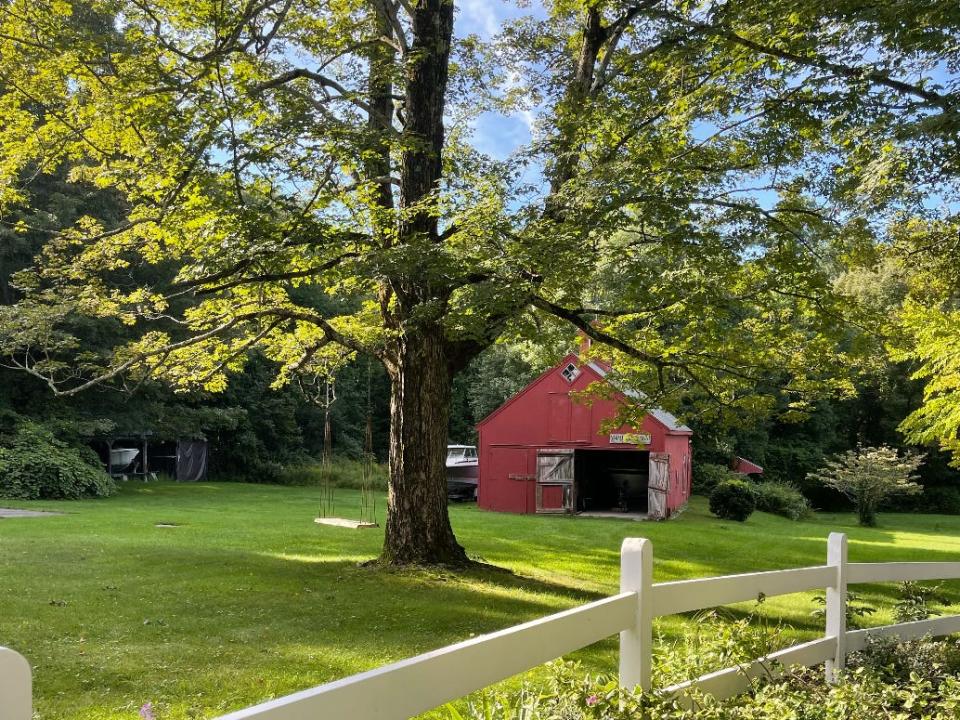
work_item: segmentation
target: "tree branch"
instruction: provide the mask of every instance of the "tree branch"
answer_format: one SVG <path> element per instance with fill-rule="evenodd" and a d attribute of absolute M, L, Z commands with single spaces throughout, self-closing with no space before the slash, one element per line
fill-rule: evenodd
<path fill-rule="evenodd" d="M 334 268 L 346 259 L 360 257 L 357 252 L 345 253 L 318 266 L 301 270 L 273 273 L 266 273 L 254 276 L 241 278 L 225 283 L 211 287 L 202 287 L 195 291 L 198 296 L 209 295 L 243 285 L 265 282 L 276 282 L 313 276 Z"/>
<path fill-rule="evenodd" d="M 397 6 L 390 0 L 373 0 L 387 19 L 388 19 L 399 48 L 398 49 L 404 57 L 409 53 L 409 44 L 405 30 L 397 14 Z"/>
<path fill-rule="evenodd" d="M 532 305 L 572 324 L 593 340 L 603 343 L 628 355 L 658 368 L 671 366 L 674 364 L 661 358 L 642 351 L 605 332 L 598 329 L 589 321 L 576 312 L 558 305 L 539 296 L 533 295 L 530 300 Z"/>
<path fill-rule="evenodd" d="M 957 108 L 957 97 L 953 95 L 946 95 L 925 89 L 920 85 L 892 77 L 887 73 L 867 67 L 843 64 L 820 57 L 804 55 L 749 39 L 730 28 L 691 20 L 673 12 L 653 9 L 653 14 L 683 25 L 704 34 L 725 39 L 735 44 L 762 54 L 771 56 L 797 64 L 830 72 L 837 76 L 855 80 L 862 79 L 918 98 L 944 111 L 951 112 Z"/>
<path fill-rule="evenodd" d="M 337 94 L 336 99 L 341 99 L 354 105 L 370 116 L 380 116 L 370 105 L 337 81 L 321 73 L 304 68 L 294 68 L 266 81 L 253 86 L 250 91 L 254 94 L 260 94 L 267 90 L 283 86 L 299 79 L 308 79 L 324 88 L 333 89 Z M 390 118 L 377 118 L 387 127 L 393 127 Z"/>

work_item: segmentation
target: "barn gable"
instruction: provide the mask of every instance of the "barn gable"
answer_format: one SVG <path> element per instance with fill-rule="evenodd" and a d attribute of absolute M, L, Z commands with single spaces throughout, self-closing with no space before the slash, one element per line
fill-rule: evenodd
<path fill-rule="evenodd" d="M 587 371 L 590 381 L 608 381 L 610 371 L 594 360 L 582 365 L 577 354 L 569 353 L 561 362 L 545 371 L 524 388 L 512 396 L 477 424 L 478 429 L 492 420 L 501 413 L 519 401 L 526 395 L 534 393 L 539 386 L 556 372 L 564 372 L 568 366 L 573 365 L 581 372 Z M 683 424 L 673 415 L 667 411 L 657 407 L 647 409 L 648 416 L 663 426 L 669 433 L 686 434 L 692 434 L 692 429 Z M 628 388 L 620 388 L 611 382 L 621 397 L 631 398 L 635 400 L 641 400 L 645 397 L 638 391 Z M 583 386 L 578 377 L 571 385 Z"/>
<path fill-rule="evenodd" d="M 666 428 L 669 432 L 680 433 L 688 433 L 692 434 L 692 429 L 679 421 L 673 414 L 659 407 L 652 407 L 647 410 L 648 415 L 657 421 Z M 599 363 L 591 362 L 586 366 L 591 369 L 602 379 L 607 379 L 610 371 L 606 370 Z M 633 399 L 642 401 L 646 397 L 639 391 L 628 388 L 618 388 L 622 394 Z"/>
<path fill-rule="evenodd" d="M 570 364 L 575 364 L 581 371 L 585 366 L 581 366 L 577 355 L 572 353 L 567 356 L 557 365 L 550 367 L 521 390 L 509 398 L 501 405 L 476 424 L 478 429 L 482 426 L 488 423 L 507 409 L 519 401 L 523 397 L 533 393 L 536 389 L 560 368 Z M 597 379 L 603 379 L 599 375 Z"/>

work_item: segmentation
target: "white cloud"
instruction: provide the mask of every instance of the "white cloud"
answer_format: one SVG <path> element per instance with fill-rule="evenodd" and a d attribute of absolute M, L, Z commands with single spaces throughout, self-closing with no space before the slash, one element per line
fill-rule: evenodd
<path fill-rule="evenodd" d="M 458 4 L 460 14 L 458 21 L 462 23 L 465 34 L 475 33 L 486 39 L 494 37 L 500 30 L 504 14 L 504 3 L 493 0 L 463 0 Z"/>

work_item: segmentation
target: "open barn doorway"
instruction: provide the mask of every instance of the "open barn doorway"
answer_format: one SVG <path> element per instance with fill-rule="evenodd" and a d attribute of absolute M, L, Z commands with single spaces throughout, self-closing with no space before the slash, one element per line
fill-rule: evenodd
<path fill-rule="evenodd" d="M 577 511 L 583 513 L 619 513 L 646 514 L 648 510 L 648 493 L 650 452 L 641 451 L 577 449 L 574 453 L 575 478 L 577 505 Z"/>

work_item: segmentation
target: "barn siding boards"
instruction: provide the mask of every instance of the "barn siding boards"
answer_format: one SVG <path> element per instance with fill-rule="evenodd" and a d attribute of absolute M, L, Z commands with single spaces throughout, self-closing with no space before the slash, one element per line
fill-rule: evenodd
<path fill-rule="evenodd" d="M 659 453 L 666 468 L 665 487 L 659 489 L 653 517 L 665 517 L 683 505 L 690 496 L 691 440 L 692 431 L 666 411 L 652 409 L 637 428 L 625 425 L 608 432 L 600 432 L 604 421 L 615 417 L 621 404 L 641 397 L 629 389 L 615 392 L 612 397 L 595 398 L 589 405 L 571 396 L 587 390 L 592 383 L 607 380 L 611 369 L 594 362 L 582 364 L 573 353 L 533 381 L 478 424 L 480 452 L 478 504 L 485 509 L 523 513 L 555 511 L 556 507 L 578 502 L 576 482 L 571 491 L 537 484 L 538 455 L 558 450 L 599 450 L 645 454 L 637 461 L 646 467 L 647 453 Z M 650 443 L 639 447 L 630 441 L 637 435 L 649 435 Z M 572 364 L 578 372 L 563 372 Z"/>
<path fill-rule="evenodd" d="M 532 477 L 527 464 L 528 452 L 526 448 L 497 447 L 488 449 L 480 456 L 480 465 L 486 467 L 492 481 L 478 491 L 478 496 L 488 493 L 486 497 L 479 498 L 481 505 L 493 510 L 523 512 L 523 513 L 534 512 L 536 506 L 530 502 L 528 480 Z M 497 492 L 490 492 L 490 488 L 496 488 Z"/>
<path fill-rule="evenodd" d="M 593 430 L 594 426 L 593 415 L 593 407 L 580 403 L 570 403 L 571 411 L 571 439 L 573 442 L 580 443 L 587 445 L 593 440 Z"/>
<path fill-rule="evenodd" d="M 548 396 L 548 410 L 547 414 L 548 426 L 548 442 L 566 442 L 570 440 L 570 427 L 571 405 L 568 394 L 552 392 Z"/>

